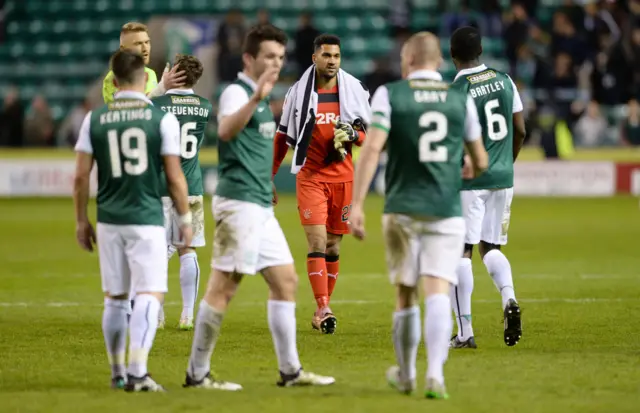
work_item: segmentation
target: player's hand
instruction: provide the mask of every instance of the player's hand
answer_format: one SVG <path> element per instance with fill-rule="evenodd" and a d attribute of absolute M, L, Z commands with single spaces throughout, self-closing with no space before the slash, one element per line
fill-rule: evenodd
<path fill-rule="evenodd" d="M 273 193 L 272 200 L 272 205 L 274 205 L 274 206 L 278 204 L 278 197 L 275 184 L 272 180 L 272 195 Z"/>
<path fill-rule="evenodd" d="M 263 73 L 258 80 L 256 88 L 254 95 L 254 99 L 258 101 L 258 102 L 266 98 L 270 94 L 279 78 L 280 68 L 270 68 Z"/>
<path fill-rule="evenodd" d="M 475 177 L 475 173 L 470 156 L 465 154 L 464 158 L 464 162 L 462 170 L 462 178 L 465 179 L 472 179 Z"/>
<path fill-rule="evenodd" d="M 169 90 L 175 88 L 184 86 L 186 78 L 186 75 L 184 71 L 178 71 L 178 66 L 176 65 L 171 68 L 170 67 L 169 63 L 167 63 L 161 81 L 163 83 L 165 90 Z"/>
<path fill-rule="evenodd" d="M 343 146 L 344 143 L 352 143 L 358 140 L 358 134 L 350 124 L 345 122 L 340 121 L 338 116 L 338 118 L 332 121 L 334 128 L 334 147 L 337 149 Z"/>
<path fill-rule="evenodd" d="M 364 240 L 366 235 L 365 230 L 365 216 L 363 211 L 361 207 L 352 207 L 350 214 L 348 223 L 350 227 L 352 235 L 359 240 Z"/>
<path fill-rule="evenodd" d="M 96 242 L 96 237 L 95 232 L 91 224 L 87 221 L 85 222 L 78 222 L 76 226 L 76 235 L 78 243 L 84 250 L 91 252 L 93 251 L 93 246 Z"/>

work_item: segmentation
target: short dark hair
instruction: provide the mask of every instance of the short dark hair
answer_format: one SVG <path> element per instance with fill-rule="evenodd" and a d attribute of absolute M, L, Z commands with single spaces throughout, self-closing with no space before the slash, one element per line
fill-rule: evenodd
<path fill-rule="evenodd" d="M 244 39 L 243 49 L 243 53 L 247 53 L 253 57 L 257 56 L 260 50 L 261 43 L 265 41 L 276 41 L 286 47 L 287 41 L 287 36 L 284 31 L 271 24 L 260 24 L 251 28 Z"/>
<path fill-rule="evenodd" d="M 482 52 L 481 34 L 478 29 L 470 26 L 466 26 L 457 29 L 451 36 L 450 47 L 451 57 L 461 62 L 466 63 L 478 59 Z"/>
<path fill-rule="evenodd" d="M 193 55 L 177 54 L 175 60 L 174 64 L 178 66 L 178 71 L 184 71 L 186 77 L 185 82 L 185 86 L 191 87 L 195 85 L 203 74 L 203 66 L 199 59 Z"/>
<path fill-rule="evenodd" d="M 314 39 L 314 51 L 319 49 L 322 45 L 334 45 L 341 46 L 341 41 L 339 37 L 335 35 L 329 34 L 321 34 Z"/>
<path fill-rule="evenodd" d="M 117 82 L 120 84 L 127 84 L 131 85 L 137 81 L 137 77 L 144 74 L 145 66 L 145 62 L 142 55 L 128 49 L 124 49 L 116 51 L 111 60 L 111 69 Z"/>

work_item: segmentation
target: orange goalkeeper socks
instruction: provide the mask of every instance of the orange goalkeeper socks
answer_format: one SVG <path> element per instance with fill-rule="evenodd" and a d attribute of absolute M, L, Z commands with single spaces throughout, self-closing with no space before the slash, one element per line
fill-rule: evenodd
<path fill-rule="evenodd" d="M 328 279 L 328 293 L 329 297 L 331 297 L 335 287 L 337 281 L 339 270 L 339 256 L 326 256 L 326 263 Z"/>
<path fill-rule="evenodd" d="M 307 261 L 307 267 L 308 275 L 318 308 L 323 308 L 327 306 L 329 301 L 327 274 L 327 266 L 325 260 L 325 253 L 314 252 L 308 254 Z"/>

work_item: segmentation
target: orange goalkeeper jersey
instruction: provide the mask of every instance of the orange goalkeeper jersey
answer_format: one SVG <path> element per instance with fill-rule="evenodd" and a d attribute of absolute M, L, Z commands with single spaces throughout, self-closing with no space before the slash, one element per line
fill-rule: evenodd
<path fill-rule="evenodd" d="M 306 154 L 307 158 L 304 165 L 297 175 L 297 179 L 336 183 L 352 181 L 354 169 L 351 152 L 348 147 L 347 156 L 342 162 L 334 146 L 334 128 L 333 121 L 337 119 L 340 114 L 340 109 L 338 91 L 337 85 L 331 89 L 318 89 L 318 106 L 316 116 L 316 122 L 312 133 L 312 137 Z M 274 177 L 287 153 L 286 135 L 278 132 L 276 136 L 273 173 Z M 365 136 L 364 132 L 359 131 L 359 140 L 354 143 L 361 146 Z"/>

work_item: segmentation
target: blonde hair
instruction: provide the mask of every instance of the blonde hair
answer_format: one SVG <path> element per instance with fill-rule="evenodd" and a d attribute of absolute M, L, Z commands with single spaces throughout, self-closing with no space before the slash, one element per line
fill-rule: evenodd
<path fill-rule="evenodd" d="M 148 29 L 146 25 L 142 23 L 136 22 L 129 22 L 125 24 L 124 24 L 121 29 L 121 35 L 124 34 L 133 33 L 144 32 L 148 32 Z"/>

